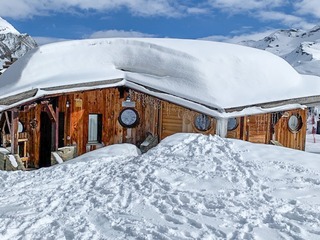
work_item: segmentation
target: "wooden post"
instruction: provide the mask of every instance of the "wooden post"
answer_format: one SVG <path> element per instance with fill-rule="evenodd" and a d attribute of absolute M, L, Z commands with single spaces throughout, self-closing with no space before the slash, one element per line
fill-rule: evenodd
<path fill-rule="evenodd" d="M 59 143 L 59 108 L 57 105 L 56 109 L 55 116 L 56 121 L 53 124 L 54 140 L 54 151 L 57 151 Z"/>
<path fill-rule="evenodd" d="M 11 122 L 8 115 L 8 112 L 5 112 L 6 121 L 9 131 L 10 135 L 11 133 Z"/>
<path fill-rule="evenodd" d="M 17 109 L 15 109 L 11 111 L 11 153 L 14 154 L 18 154 L 18 121 L 19 123 L 18 113 Z"/>

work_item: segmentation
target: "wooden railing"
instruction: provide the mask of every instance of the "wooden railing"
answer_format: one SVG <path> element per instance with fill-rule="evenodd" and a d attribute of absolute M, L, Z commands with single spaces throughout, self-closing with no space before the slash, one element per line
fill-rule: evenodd
<path fill-rule="evenodd" d="M 28 133 L 26 132 L 20 132 L 22 133 L 18 133 L 18 152 L 21 159 L 27 167 L 29 159 L 27 147 L 28 137 Z M 6 134 L 4 135 L 2 140 L 4 147 L 8 147 L 11 146 L 11 136 L 10 134 Z"/>

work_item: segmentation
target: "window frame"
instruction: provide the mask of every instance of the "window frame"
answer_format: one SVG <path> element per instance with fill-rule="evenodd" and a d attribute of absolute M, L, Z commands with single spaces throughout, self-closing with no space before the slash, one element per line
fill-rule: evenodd
<path fill-rule="evenodd" d="M 239 123 L 238 118 L 234 117 L 230 118 L 228 118 L 227 131 L 233 131 L 237 129 L 239 125 Z M 233 126 L 231 129 L 230 124 L 231 120 L 235 120 L 235 124 L 233 125 L 231 126 Z"/>
<path fill-rule="evenodd" d="M 119 114 L 118 121 L 121 126 L 125 128 L 133 128 L 137 126 L 138 125 L 139 125 L 140 120 L 139 113 L 133 108 L 127 107 L 129 108 L 125 108 L 121 110 Z M 122 119 L 122 115 L 127 111 L 131 111 L 135 114 L 136 118 L 134 122 L 130 124 L 125 123 Z"/>
<path fill-rule="evenodd" d="M 301 116 L 298 114 L 292 114 L 288 119 L 287 125 L 290 132 L 293 133 L 297 133 L 302 129 L 303 123 Z M 294 128 L 293 129 L 290 125 L 291 120 L 294 116 L 298 122 L 297 123 L 296 127 Z"/>
<path fill-rule="evenodd" d="M 87 139 L 89 144 L 94 144 L 103 142 L 102 141 L 102 114 L 90 113 L 88 115 L 88 137 Z M 97 120 L 96 127 L 96 135 L 95 139 L 90 139 L 90 116 L 96 116 L 96 122 Z"/>
<path fill-rule="evenodd" d="M 198 113 L 194 115 L 192 123 L 194 128 L 197 132 L 205 133 L 211 131 L 213 127 L 214 126 L 212 117 L 208 116 L 208 115 L 200 113 Z M 203 129 L 198 126 L 197 125 L 197 119 L 200 117 L 205 117 L 208 122 L 208 127 L 205 128 L 207 129 Z"/>

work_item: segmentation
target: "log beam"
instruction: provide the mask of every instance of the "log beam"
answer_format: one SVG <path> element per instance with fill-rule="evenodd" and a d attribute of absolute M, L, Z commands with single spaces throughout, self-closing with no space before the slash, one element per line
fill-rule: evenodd
<path fill-rule="evenodd" d="M 18 154 L 18 130 L 19 114 L 17 110 L 15 109 L 11 111 L 11 153 L 14 154 Z"/>
<path fill-rule="evenodd" d="M 57 121 L 56 113 L 53 108 L 51 103 L 50 105 L 48 101 L 42 101 L 41 104 L 45 106 L 45 110 L 47 113 L 50 119 L 53 123 L 56 123 Z"/>
<path fill-rule="evenodd" d="M 11 130 L 11 126 L 10 122 L 11 122 L 8 115 L 8 112 L 5 112 L 6 121 L 9 131 L 10 135 L 12 131 Z"/>

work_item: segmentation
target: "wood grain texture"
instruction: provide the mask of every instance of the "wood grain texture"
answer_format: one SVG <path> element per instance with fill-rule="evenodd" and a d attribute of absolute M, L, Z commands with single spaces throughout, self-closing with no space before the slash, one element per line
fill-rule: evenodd
<path fill-rule="evenodd" d="M 131 143 L 139 146 L 150 132 L 154 136 L 158 135 L 160 140 L 172 134 L 183 132 L 190 133 L 216 134 L 216 118 L 209 117 L 212 125 L 210 129 L 206 131 L 201 131 L 197 130 L 194 124 L 194 118 L 201 113 L 164 101 L 155 98 L 136 91 L 132 91 L 128 89 L 109 88 L 94 90 L 69 93 L 41 100 L 56 101 L 57 105 L 56 116 L 59 111 L 64 113 L 64 146 L 76 145 L 77 149 L 78 155 L 84 154 L 88 149 L 88 130 L 89 114 L 101 114 L 102 120 L 102 134 L 101 145 L 109 145 L 119 143 Z M 252 142 L 269 144 L 271 140 L 276 140 L 284 146 L 296 149 L 305 150 L 306 126 L 307 110 L 298 109 L 289 111 L 279 119 L 273 127 L 272 122 L 272 114 L 264 114 L 249 116 L 245 116 L 237 118 L 238 124 L 237 128 L 227 133 L 227 137 L 231 138 L 240 139 Z M 28 140 L 26 147 L 30 161 L 37 167 L 39 166 L 40 128 L 40 113 L 47 110 L 41 104 L 32 103 L 23 107 L 24 111 L 20 111 L 18 118 L 23 124 Z M 136 127 L 129 129 L 122 127 L 119 123 L 118 118 L 119 114 L 124 108 L 122 104 L 128 96 L 135 102 L 135 110 L 139 113 L 140 121 Z M 290 132 L 288 128 L 288 119 L 291 114 L 298 114 L 304 123 L 299 131 L 295 133 Z M 1 124 L 5 126 L 5 118 L 3 118 Z M 37 123 L 32 127 L 32 122 Z"/>

